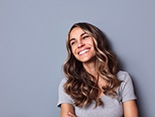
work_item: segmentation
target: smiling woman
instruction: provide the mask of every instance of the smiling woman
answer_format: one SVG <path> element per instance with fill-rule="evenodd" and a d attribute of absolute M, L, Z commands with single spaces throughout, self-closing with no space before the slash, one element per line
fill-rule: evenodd
<path fill-rule="evenodd" d="M 101 30 L 95 26 L 89 23 L 81 22 L 82 23 L 77 23 L 72 26 L 69 32 L 66 44 L 68 53 L 68 57 L 64 65 L 64 71 L 66 78 L 61 81 L 59 88 L 59 94 L 58 105 L 61 109 L 61 117 L 120 117 L 138 117 L 138 110 L 135 101 L 136 97 L 134 93 L 134 90 L 131 78 L 128 73 L 124 71 L 120 71 L 117 58 L 110 48 L 109 44 L 107 42 L 107 38 Z"/>
<path fill-rule="evenodd" d="M 90 61 L 90 59 L 94 57 L 95 55 L 94 45 L 93 41 L 93 37 L 82 30 L 81 28 L 77 27 L 75 28 L 71 31 L 69 39 L 70 39 L 69 42 L 70 42 L 71 50 L 73 54 L 76 58 L 78 60 L 84 63 Z"/>

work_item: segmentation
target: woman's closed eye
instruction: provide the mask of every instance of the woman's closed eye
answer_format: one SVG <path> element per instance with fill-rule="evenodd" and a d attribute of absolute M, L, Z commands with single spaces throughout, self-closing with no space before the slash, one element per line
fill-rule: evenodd
<path fill-rule="evenodd" d="M 81 38 L 85 39 L 91 37 L 88 35 L 84 36 Z"/>
<path fill-rule="evenodd" d="M 70 45 L 74 45 L 76 42 L 75 41 L 71 41 L 70 44 Z"/>

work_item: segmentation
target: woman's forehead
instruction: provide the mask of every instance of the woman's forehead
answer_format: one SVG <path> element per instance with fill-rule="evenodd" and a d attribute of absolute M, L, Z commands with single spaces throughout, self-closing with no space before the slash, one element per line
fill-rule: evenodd
<path fill-rule="evenodd" d="M 80 37 L 84 35 L 85 34 L 87 34 L 84 30 L 79 27 L 77 27 L 73 28 L 70 32 L 69 36 L 70 40 L 72 38 Z"/>

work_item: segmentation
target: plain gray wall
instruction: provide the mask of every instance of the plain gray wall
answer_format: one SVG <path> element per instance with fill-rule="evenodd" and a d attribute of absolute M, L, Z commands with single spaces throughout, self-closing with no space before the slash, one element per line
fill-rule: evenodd
<path fill-rule="evenodd" d="M 58 95 L 58 87 L 59 83 L 64 76 L 62 70 L 62 65 L 66 58 L 65 40 L 70 27 L 74 22 L 85 21 L 94 24 L 104 31 L 109 38 L 113 48 L 119 57 L 123 65 L 123 69 L 129 72 L 133 79 L 138 100 L 137 101 L 140 113 L 140 117 L 151 117 L 155 116 L 155 100 L 154 86 L 155 78 L 155 62 L 154 64 L 155 56 L 155 1 L 153 0 L 85 0 L 34 0 L 0 0 L 0 117 L 58 117 L 60 109 L 56 107 Z"/>

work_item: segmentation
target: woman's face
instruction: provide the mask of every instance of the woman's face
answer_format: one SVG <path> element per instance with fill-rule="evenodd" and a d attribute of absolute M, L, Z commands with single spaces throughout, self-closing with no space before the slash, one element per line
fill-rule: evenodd
<path fill-rule="evenodd" d="M 93 37 L 89 35 L 80 28 L 79 27 L 75 27 L 75 29 L 74 27 L 70 33 L 69 38 L 69 43 L 71 47 L 71 50 L 76 59 L 82 62 L 83 63 L 88 62 L 92 60 L 93 57 L 94 59 L 95 53 L 94 46 Z"/>

